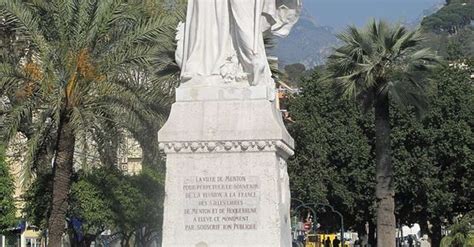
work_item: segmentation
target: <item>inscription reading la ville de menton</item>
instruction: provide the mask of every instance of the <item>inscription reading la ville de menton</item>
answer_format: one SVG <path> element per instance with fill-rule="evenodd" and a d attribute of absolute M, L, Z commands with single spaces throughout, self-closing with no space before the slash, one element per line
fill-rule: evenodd
<path fill-rule="evenodd" d="M 260 184 L 257 176 L 206 176 L 204 177 L 185 177 L 182 189 L 184 193 L 184 231 L 236 230 L 257 230 L 258 211 L 260 196 Z"/>

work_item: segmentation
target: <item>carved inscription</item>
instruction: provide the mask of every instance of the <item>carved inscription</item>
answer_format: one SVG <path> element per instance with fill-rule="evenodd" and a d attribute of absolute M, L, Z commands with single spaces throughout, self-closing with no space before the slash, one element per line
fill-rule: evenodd
<path fill-rule="evenodd" d="M 184 231 L 210 231 L 217 230 L 221 231 L 232 230 L 256 230 L 257 228 L 260 194 L 260 184 L 257 176 L 198 176 L 194 177 L 185 177 L 183 182 L 184 208 Z"/>

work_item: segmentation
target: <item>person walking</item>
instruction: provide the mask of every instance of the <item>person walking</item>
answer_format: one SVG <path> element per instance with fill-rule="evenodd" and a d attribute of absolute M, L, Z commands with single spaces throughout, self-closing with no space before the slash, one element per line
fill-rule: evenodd
<path fill-rule="evenodd" d="M 336 236 L 332 243 L 333 245 L 333 247 L 340 247 L 340 240 L 336 237 L 338 236 Z"/>
<path fill-rule="evenodd" d="M 327 237 L 324 243 L 324 247 L 331 247 L 331 242 L 329 237 Z"/>

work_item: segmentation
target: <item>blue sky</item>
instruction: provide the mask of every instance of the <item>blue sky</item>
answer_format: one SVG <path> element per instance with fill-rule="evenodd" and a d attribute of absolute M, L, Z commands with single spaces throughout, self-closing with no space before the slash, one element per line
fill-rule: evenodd
<path fill-rule="evenodd" d="M 411 21 L 422 15 L 424 10 L 428 9 L 445 1 L 441 0 L 303 0 L 304 7 L 315 20 L 318 25 L 332 26 L 337 29 L 344 27 L 349 24 L 362 25 L 373 17 L 380 18 L 394 22 L 401 21 Z"/>

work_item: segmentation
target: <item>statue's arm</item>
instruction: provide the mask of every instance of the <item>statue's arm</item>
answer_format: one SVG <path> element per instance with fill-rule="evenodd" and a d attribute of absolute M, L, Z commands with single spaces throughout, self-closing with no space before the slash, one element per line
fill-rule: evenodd
<path fill-rule="evenodd" d="M 183 64 L 184 48 L 184 42 L 185 28 L 185 24 L 182 22 L 180 22 L 177 27 L 176 30 L 176 38 L 177 46 L 175 54 L 175 60 L 177 64 L 181 69 Z"/>

